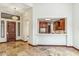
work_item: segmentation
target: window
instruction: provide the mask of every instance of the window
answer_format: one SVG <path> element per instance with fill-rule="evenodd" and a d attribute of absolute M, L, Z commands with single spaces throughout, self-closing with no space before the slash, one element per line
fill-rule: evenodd
<path fill-rule="evenodd" d="M 18 22 L 18 36 L 20 36 L 20 22 Z"/>
<path fill-rule="evenodd" d="M 5 23 L 2 19 L 1 21 L 1 38 L 4 38 L 5 36 Z"/>
<path fill-rule="evenodd" d="M 16 20 L 20 20 L 20 16 L 10 14 L 6 13 L 1 13 L 1 18 L 9 19 Z"/>

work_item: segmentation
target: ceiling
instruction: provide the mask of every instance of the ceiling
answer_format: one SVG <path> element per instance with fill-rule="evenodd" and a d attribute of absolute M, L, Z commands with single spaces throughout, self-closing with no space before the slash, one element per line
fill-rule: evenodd
<path fill-rule="evenodd" d="M 0 3 L 0 11 L 5 12 L 9 12 L 13 14 L 19 14 L 17 15 L 23 14 L 26 10 L 27 12 L 27 9 L 32 7 L 32 4 L 29 4 L 25 3 L 27 4 L 23 3 Z"/>

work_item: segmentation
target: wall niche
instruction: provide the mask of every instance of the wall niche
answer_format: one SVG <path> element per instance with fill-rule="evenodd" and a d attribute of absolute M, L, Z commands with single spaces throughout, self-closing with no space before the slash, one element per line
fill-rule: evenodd
<path fill-rule="evenodd" d="M 47 19 L 49 18 L 42 18 L 38 20 L 39 26 L 39 33 L 43 33 L 44 35 L 44 33 L 48 34 L 52 33 L 53 34 L 65 34 L 66 32 L 65 27 L 66 29 L 65 22 L 65 18 L 55 18 L 49 19 L 51 18 Z"/>

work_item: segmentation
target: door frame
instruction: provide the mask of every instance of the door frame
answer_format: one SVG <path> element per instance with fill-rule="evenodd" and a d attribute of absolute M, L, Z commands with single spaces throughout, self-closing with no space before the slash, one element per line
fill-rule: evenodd
<path fill-rule="evenodd" d="M 5 29 L 5 37 L 3 39 L 2 37 L 0 41 L 3 42 L 7 42 L 7 34 L 6 36 L 7 32 L 7 28 L 6 30 L 7 26 L 7 21 L 16 22 L 16 40 L 18 40 L 22 39 L 21 34 L 21 30 L 22 32 L 21 28 L 22 24 L 21 20 L 15 20 L 9 19 L 1 18 L 0 22 L 1 21 L 3 20 L 5 23 L 5 27 L 4 25 Z M 18 27 L 19 26 L 17 26 L 19 21 L 20 25 L 20 36 L 18 36 L 18 29 L 17 31 Z"/>

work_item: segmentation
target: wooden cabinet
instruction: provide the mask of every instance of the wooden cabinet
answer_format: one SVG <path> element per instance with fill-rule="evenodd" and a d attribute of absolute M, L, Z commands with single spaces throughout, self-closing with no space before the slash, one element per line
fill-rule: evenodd
<path fill-rule="evenodd" d="M 42 33 L 47 33 L 48 31 L 48 22 L 44 21 L 39 21 L 39 32 Z"/>
<path fill-rule="evenodd" d="M 65 30 L 65 19 L 64 18 L 56 21 L 55 21 L 53 25 L 54 25 L 54 29 L 55 31 L 60 30 Z"/>
<path fill-rule="evenodd" d="M 60 19 L 60 26 L 61 30 L 65 30 L 65 19 L 63 18 L 64 19 Z"/>
<path fill-rule="evenodd" d="M 51 19 L 51 20 L 46 20 L 44 19 L 43 20 L 41 19 L 41 20 L 39 20 L 39 33 L 56 33 L 59 34 L 60 33 L 61 34 L 61 33 L 65 33 L 65 18 L 55 19 L 55 20 L 54 19 Z M 54 21 L 53 21 L 54 20 Z"/>
<path fill-rule="evenodd" d="M 47 28 L 48 23 L 45 21 L 40 21 L 39 23 L 39 27 L 42 28 Z"/>

